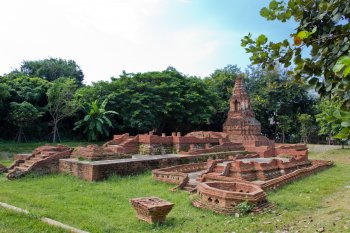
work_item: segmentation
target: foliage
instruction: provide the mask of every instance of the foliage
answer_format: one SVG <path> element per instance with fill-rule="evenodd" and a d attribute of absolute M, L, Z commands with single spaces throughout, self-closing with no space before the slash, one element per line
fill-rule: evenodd
<path fill-rule="evenodd" d="M 39 77 L 49 81 L 53 81 L 57 79 L 62 77 L 71 78 L 75 79 L 78 84 L 81 85 L 84 78 L 84 74 L 80 68 L 74 60 L 67 60 L 59 58 L 58 59 L 54 58 L 47 59 L 32 61 L 23 61 L 20 68 L 20 72 L 31 77 Z"/>
<path fill-rule="evenodd" d="M 342 128 L 341 126 L 341 122 L 332 116 L 335 111 L 340 109 L 340 104 L 333 101 L 327 100 L 322 100 L 318 103 L 317 107 L 320 112 L 320 113 L 316 115 L 316 122 L 317 122 L 320 129 L 319 134 L 323 135 L 327 135 L 329 140 L 333 137 L 339 133 Z"/>
<path fill-rule="evenodd" d="M 48 89 L 47 93 L 48 101 L 48 110 L 53 120 L 53 142 L 56 142 L 58 136 L 59 139 L 58 127 L 58 123 L 62 121 L 65 117 L 72 116 L 78 110 L 78 106 L 76 102 L 73 98 L 75 92 L 77 88 L 77 84 L 75 80 L 70 78 L 60 78 L 55 80 L 52 84 L 52 86 Z"/>
<path fill-rule="evenodd" d="M 281 133 L 278 124 L 271 124 L 270 119 L 274 119 L 274 122 L 278 122 L 278 116 L 288 116 L 291 121 L 291 129 L 287 132 L 294 137 L 289 137 L 290 139 L 295 141 L 297 136 L 300 132 L 298 123 L 297 122 L 297 115 L 300 113 L 304 113 L 313 115 L 314 111 L 313 107 L 315 103 L 314 97 L 308 93 L 308 87 L 304 84 L 295 82 L 287 75 L 285 70 L 278 68 L 272 71 L 270 71 L 257 67 L 251 66 L 247 72 L 248 79 L 246 79 L 248 91 L 250 95 L 253 108 L 257 119 L 262 123 L 262 132 L 271 138 L 275 138 L 277 133 Z"/>
<path fill-rule="evenodd" d="M 342 128 L 338 134 L 334 136 L 336 137 L 335 138 L 341 139 L 344 141 L 350 139 L 350 112 L 340 110 L 336 110 L 333 114 L 333 118 L 330 119 L 330 123 L 337 122 L 341 121 L 341 126 Z"/>
<path fill-rule="evenodd" d="M 313 120 L 311 115 L 305 114 L 299 114 L 298 117 L 298 121 L 300 124 L 301 125 L 300 130 L 301 139 L 303 143 L 308 143 L 308 139 L 311 129 L 311 128 L 313 124 Z"/>
<path fill-rule="evenodd" d="M 55 141 L 58 137 L 57 128 L 58 123 L 65 139 L 84 138 L 83 130 L 71 131 L 77 121 L 86 117 L 81 110 L 73 114 L 78 106 L 72 107 L 76 103 L 90 103 L 96 100 L 100 103 L 105 99 L 109 99 L 107 109 L 118 112 L 118 115 L 113 114 L 108 117 L 114 126 L 110 133 L 130 132 L 132 134 L 142 133 L 153 130 L 158 134 L 179 131 L 183 133 L 199 130 L 207 130 L 220 131 L 226 118 L 229 105 L 228 101 L 232 93 L 232 88 L 236 77 L 241 71 L 236 65 L 229 65 L 223 68 L 215 70 L 211 76 L 204 79 L 197 77 L 185 75 L 171 67 L 159 72 L 131 73 L 123 72 L 118 78 L 114 78 L 110 81 L 100 81 L 87 85 L 74 84 L 67 88 L 68 94 L 62 91 L 62 95 L 71 100 L 67 106 L 67 115 L 61 120 L 50 122 L 52 118 L 51 113 L 55 110 L 52 106 L 53 102 L 62 102 L 62 98 L 48 97 L 48 90 L 57 89 L 57 83 L 62 81 L 48 81 L 42 77 L 32 77 L 34 72 L 15 70 L 6 75 L 0 77 L 0 96 L 2 100 L 0 104 L 0 120 L 7 121 L 9 114 L 9 104 L 14 101 L 19 103 L 26 101 L 43 113 L 41 121 L 31 125 L 29 139 L 46 140 L 53 126 Z M 286 138 L 295 138 L 299 130 L 296 118 L 297 113 L 313 114 L 314 101 L 304 84 L 294 83 L 290 80 L 282 69 L 267 71 L 258 67 L 250 67 L 247 71 L 247 79 L 245 80 L 257 118 L 262 124 L 262 132 L 272 138 L 278 133 L 274 127 L 269 124 L 269 118 L 275 114 L 290 116 L 293 122 L 292 127 Z M 18 131 L 13 125 L 0 124 L 0 138 L 9 139 L 15 136 L 12 132 Z M 41 64 L 44 60 L 28 62 L 28 64 Z M 55 94 L 60 94 L 60 89 Z M 48 105 L 48 100 L 52 101 Z M 74 111 L 70 111 L 71 106 Z"/>
<path fill-rule="evenodd" d="M 76 122 L 74 130 L 75 130 L 81 127 L 85 127 L 83 133 L 86 133 L 88 136 L 88 140 L 91 141 L 95 141 L 97 140 L 99 135 L 102 135 L 109 136 L 109 128 L 113 128 L 112 122 L 111 121 L 108 116 L 110 114 L 117 114 L 117 112 L 113 111 L 108 111 L 107 112 L 106 107 L 108 100 L 109 99 L 105 99 L 99 106 L 99 104 L 97 100 L 94 101 L 86 104 L 87 106 L 82 108 L 84 111 L 86 115 L 83 119 Z"/>
<path fill-rule="evenodd" d="M 214 98 L 216 111 L 211 118 L 211 130 L 218 131 L 222 131 L 222 126 L 227 117 L 227 113 L 229 109 L 228 101 L 232 94 L 232 91 L 234 84 L 237 75 L 241 73 L 241 70 L 235 65 L 229 65 L 221 69 L 217 69 L 208 77 L 204 81 L 212 93 L 215 94 L 215 100 Z"/>
<path fill-rule="evenodd" d="M 10 98 L 11 102 L 21 102 L 26 101 L 30 103 L 38 106 L 42 106 L 46 105 L 46 92 L 50 86 L 49 82 L 43 79 L 35 77 L 29 77 L 22 74 L 14 72 L 2 77 L 1 81 L 3 84 L 8 86 L 8 90 L 10 93 Z"/>
<path fill-rule="evenodd" d="M 290 132 L 292 124 L 292 120 L 291 120 L 290 116 L 282 115 L 278 115 L 277 118 L 278 123 L 277 126 L 277 131 L 282 134 L 282 143 L 285 143 L 285 135 Z"/>
<path fill-rule="evenodd" d="M 21 139 L 23 132 L 22 133 L 23 128 L 27 126 L 35 121 L 39 118 L 41 117 L 42 113 L 37 110 L 33 105 L 25 101 L 21 103 L 13 102 L 10 103 L 10 112 L 9 119 L 12 124 L 19 127 L 19 131 L 17 137 L 17 142 L 21 142 Z"/>
<path fill-rule="evenodd" d="M 214 102 L 215 97 L 206 86 L 201 79 L 194 77 L 188 77 L 173 69 L 168 69 L 161 72 L 151 72 L 132 74 L 123 74 L 118 78 L 113 79 L 108 88 L 110 92 L 109 96 L 112 109 L 117 111 L 120 115 L 124 130 L 134 132 L 145 132 L 153 130 L 158 133 L 176 131 L 188 132 L 194 129 L 199 129 L 200 126 L 209 124 L 210 118 L 215 111 Z M 104 83 L 99 83 L 99 85 L 104 85 Z"/>
<path fill-rule="evenodd" d="M 296 79 L 307 78 L 309 81 L 322 96 L 330 96 L 342 101 L 344 100 L 346 106 L 350 107 L 350 97 L 349 92 L 350 88 L 349 81 L 350 76 L 341 78 L 332 71 L 337 62 L 345 62 L 344 56 L 348 54 L 350 43 L 349 38 L 350 34 L 349 30 L 350 2 L 346 0 L 340 0 L 328 1 L 324 0 L 312 1 L 291 0 L 285 1 L 281 1 L 271 0 L 269 6 L 261 9 L 260 14 L 268 20 L 278 20 L 284 22 L 293 18 L 298 24 L 296 31 L 292 34 L 293 44 L 287 39 L 280 42 L 268 42 L 266 35 L 261 35 L 255 40 L 252 39 L 252 35 L 245 36 L 242 41 L 242 46 L 246 47 L 246 51 L 253 54 L 250 58 L 254 64 L 260 64 L 272 70 L 278 62 L 288 67 L 293 63 L 295 64 L 293 75 Z M 348 74 L 346 68 L 343 74 Z"/>
<path fill-rule="evenodd" d="M 242 215 L 246 215 L 250 213 L 252 211 L 253 207 L 248 201 L 246 201 L 239 203 L 237 206 L 237 208 Z"/>
<path fill-rule="evenodd" d="M 10 103 L 10 110 L 9 119 L 12 124 L 18 127 L 19 127 L 17 137 L 17 142 L 21 142 L 22 140 L 22 134 L 24 137 L 23 128 L 25 127 L 37 120 L 37 119 L 41 117 L 42 113 L 37 110 L 33 105 L 25 101 L 21 103 L 13 102 Z"/>
<path fill-rule="evenodd" d="M 0 83 L 0 104 L 2 104 L 6 101 L 8 97 L 10 97 L 9 87 L 6 84 Z"/>

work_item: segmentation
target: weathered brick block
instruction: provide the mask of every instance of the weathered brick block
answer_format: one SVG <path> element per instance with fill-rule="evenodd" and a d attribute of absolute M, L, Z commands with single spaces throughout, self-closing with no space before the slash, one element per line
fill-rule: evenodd
<path fill-rule="evenodd" d="M 136 198 L 129 200 L 136 211 L 137 218 L 141 220 L 145 221 L 151 224 L 155 223 L 160 224 L 164 222 L 167 214 L 171 211 L 174 205 L 174 204 L 156 197 L 144 197 L 140 198 Z"/>

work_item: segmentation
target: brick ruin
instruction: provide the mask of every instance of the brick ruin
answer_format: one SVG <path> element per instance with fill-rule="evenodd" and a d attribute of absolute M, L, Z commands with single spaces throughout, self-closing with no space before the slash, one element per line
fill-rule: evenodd
<path fill-rule="evenodd" d="M 216 212 L 229 214 L 237 212 L 237 206 L 244 201 L 248 201 L 253 207 L 255 213 L 270 207 L 266 200 L 266 190 L 276 188 L 282 185 L 324 169 L 332 165 L 331 161 L 309 161 L 308 156 L 308 148 L 303 144 L 278 144 L 261 134 L 261 123 L 256 120 L 242 77 L 237 77 L 230 101 L 230 109 L 226 120 L 223 126 L 223 132 L 201 131 L 192 132 L 183 136 L 179 133 L 156 135 L 152 133 L 131 136 L 127 133 L 119 135 L 114 135 L 112 139 L 101 146 L 94 145 L 72 148 L 60 145 L 55 147 L 49 146 L 39 147 L 30 154 L 21 154 L 16 156 L 17 159 L 7 172 L 8 179 L 20 178 L 30 172 L 47 173 L 58 172 L 67 173 L 89 181 L 96 181 L 105 179 L 112 174 L 125 175 L 130 175 L 153 169 L 152 174 L 154 179 L 176 185 L 175 189 L 184 189 L 190 191 L 197 192 L 197 197 L 193 202 L 193 206 L 210 209 Z"/>
<path fill-rule="evenodd" d="M 160 224 L 164 222 L 167 214 L 170 212 L 174 205 L 174 204 L 156 197 L 145 197 L 141 198 L 135 198 L 130 200 L 130 202 L 136 211 L 136 215 L 138 219 L 145 221 L 151 224 Z"/>
<path fill-rule="evenodd" d="M 160 181 L 176 184 L 176 189 L 179 188 L 194 192 L 196 192 L 196 198 L 191 202 L 194 206 L 211 210 L 219 213 L 230 214 L 239 212 L 238 205 L 246 200 L 252 207 L 252 212 L 258 212 L 272 207 L 267 203 L 265 190 L 274 189 L 280 186 L 330 167 L 333 163 L 329 161 L 310 161 L 308 158 L 308 148 L 303 144 L 278 144 L 261 134 L 261 124 L 256 119 L 242 77 L 237 77 L 232 95 L 230 99 L 230 108 L 227 119 L 223 126 L 223 132 L 195 132 L 188 134 L 200 138 L 219 137 L 234 143 L 241 144 L 248 153 L 244 155 L 237 155 L 228 159 L 223 159 L 209 160 L 205 163 L 175 166 L 161 169 L 156 169 L 152 171 L 153 179 Z"/>
<path fill-rule="evenodd" d="M 36 148 L 31 154 L 27 154 L 16 156 L 17 160 L 9 167 L 6 175 L 9 180 L 16 179 L 22 177 L 31 172 L 42 174 L 54 173 L 59 171 L 59 160 L 62 159 L 71 157 L 72 150 L 71 148 L 63 145 L 51 146 L 47 145 Z"/>
<path fill-rule="evenodd" d="M 212 182 L 199 183 L 197 186 L 197 198 L 193 200 L 192 204 L 197 207 L 211 210 L 218 213 L 227 214 L 234 214 L 239 212 L 239 205 L 243 200 L 249 203 L 253 207 L 251 211 L 254 212 L 259 212 L 268 209 L 272 206 L 267 202 L 266 196 L 267 197 L 266 193 L 262 189 L 256 185 L 250 183 L 236 182 L 229 182 L 216 181 Z"/>

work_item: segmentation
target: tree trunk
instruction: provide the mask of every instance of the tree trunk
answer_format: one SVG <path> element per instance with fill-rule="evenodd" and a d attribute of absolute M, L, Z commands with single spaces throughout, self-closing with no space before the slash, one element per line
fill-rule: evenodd
<path fill-rule="evenodd" d="M 17 139 L 17 143 L 21 143 L 22 139 L 22 137 L 23 131 L 22 133 L 23 129 L 22 126 L 20 127 L 19 128 Z"/>
<path fill-rule="evenodd" d="M 53 134 L 53 143 L 56 143 L 57 142 L 58 134 L 58 128 L 57 124 L 58 126 L 58 121 L 54 121 Z"/>
<path fill-rule="evenodd" d="M 285 141 L 285 134 L 286 133 L 282 132 L 282 142 L 284 145 Z"/>

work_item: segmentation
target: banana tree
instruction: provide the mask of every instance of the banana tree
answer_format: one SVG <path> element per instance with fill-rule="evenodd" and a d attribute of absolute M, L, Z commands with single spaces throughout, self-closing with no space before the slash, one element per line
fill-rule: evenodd
<path fill-rule="evenodd" d="M 100 105 L 98 100 L 92 101 L 91 103 L 87 103 L 82 107 L 84 112 L 86 113 L 85 117 L 81 120 L 77 121 L 75 124 L 74 131 L 82 127 L 84 128 L 83 133 L 88 135 L 88 141 L 96 141 L 99 136 L 109 136 L 109 132 L 110 128 L 113 128 L 113 124 L 109 118 L 109 115 L 113 114 L 115 115 L 119 113 L 112 111 L 107 111 L 106 106 L 108 102 L 108 99 L 105 99 Z"/>

